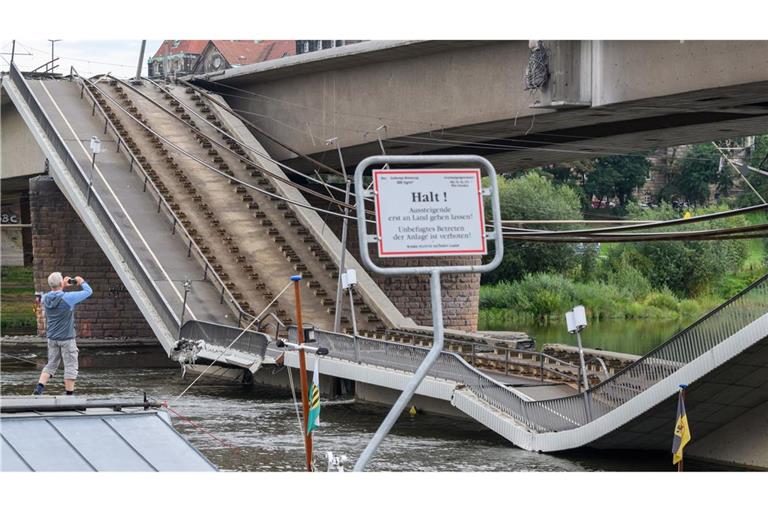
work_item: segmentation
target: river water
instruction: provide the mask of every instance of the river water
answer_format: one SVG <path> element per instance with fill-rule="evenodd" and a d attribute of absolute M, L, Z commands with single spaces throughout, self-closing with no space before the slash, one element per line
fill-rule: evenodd
<path fill-rule="evenodd" d="M 696 320 L 694 319 L 680 320 L 636 319 L 628 320 L 607 319 L 598 321 L 591 321 L 581 334 L 583 346 L 587 348 L 594 348 L 617 352 L 642 355 L 648 352 Z M 558 343 L 576 345 L 576 337 L 568 334 L 564 321 L 551 321 L 545 324 L 517 320 L 511 315 L 506 316 L 501 312 L 495 312 L 483 318 L 479 326 L 479 330 L 500 331 L 519 331 L 526 332 L 536 340 L 538 350 L 546 343 Z"/>
<path fill-rule="evenodd" d="M 588 450 L 556 455 L 534 453 L 515 448 L 498 435 L 472 422 L 426 414 L 419 414 L 412 418 L 404 414 L 382 445 L 369 466 L 372 471 L 672 471 L 671 456 L 666 453 L 625 452 L 621 453 Z M 173 424 L 187 439 L 222 470 L 243 471 L 302 471 L 304 462 L 303 444 L 291 392 L 262 387 L 199 383 L 177 402 L 170 402 L 175 412 L 193 421 L 195 426 L 172 413 Z M 343 401 L 323 400 L 321 412 L 321 426 L 315 437 L 315 453 L 320 455 L 319 466 L 325 467 L 323 454 L 328 450 L 355 461 L 388 411 L 384 408 Z M 77 392 L 80 396 L 139 400 L 145 391 L 149 397 L 161 400 L 172 399 L 186 387 L 191 380 L 182 380 L 179 369 L 170 368 L 154 369 L 81 369 Z M 26 395 L 31 393 L 40 371 L 32 366 L 4 356 L 0 378 L 0 395 Z M 63 386 L 59 375 L 48 385 L 47 394 L 63 394 Z M 719 468 L 686 462 L 686 470 Z"/>

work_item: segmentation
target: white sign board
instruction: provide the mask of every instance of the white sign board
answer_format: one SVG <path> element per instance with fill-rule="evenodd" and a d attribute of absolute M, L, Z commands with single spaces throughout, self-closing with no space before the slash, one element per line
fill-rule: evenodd
<path fill-rule="evenodd" d="M 384 257 L 475 255 L 483 255 L 487 253 L 480 169 L 378 169 L 373 171 L 379 256 Z"/>

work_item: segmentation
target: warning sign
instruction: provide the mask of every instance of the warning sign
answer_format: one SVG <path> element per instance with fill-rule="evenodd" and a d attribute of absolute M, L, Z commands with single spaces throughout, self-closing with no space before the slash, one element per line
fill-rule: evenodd
<path fill-rule="evenodd" d="M 385 257 L 472 255 L 482 255 L 487 253 L 480 169 L 474 169 L 385 169 L 373 170 L 379 255 Z"/>

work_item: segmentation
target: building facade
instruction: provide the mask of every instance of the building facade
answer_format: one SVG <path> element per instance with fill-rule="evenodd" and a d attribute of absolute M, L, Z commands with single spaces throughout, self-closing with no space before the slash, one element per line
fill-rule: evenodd
<path fill-rule="evenodd" d="M 295 54 L 302 54 L 322 50 L 361 42 L 364 40 L 295 40 Z"/>

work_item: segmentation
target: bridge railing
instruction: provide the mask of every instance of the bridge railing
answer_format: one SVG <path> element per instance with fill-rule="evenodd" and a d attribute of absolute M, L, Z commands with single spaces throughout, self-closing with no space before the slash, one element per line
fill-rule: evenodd
<path fill-rule="evenodd" d="M 15 65 L 11 65 L 9 76 L 32 114 L 71 176 L 83 196 L 87 198 L 90 190 L 90 197 L 88 205 L 93 213 L 99 220 L 102 227 L 123 258 L 125 264 L 130 270 L 162 321 L 169 330 L 174 333 L 179 325 L 179 321 L 172 309 L 160 292 L 155 282 L 149 277 L 149 273 L 131 247 L 115 220 L 105 206 L 98 193 L 92 189 L 90 181 L 83 170 L 66 145 L 55 127 L 48 117 L 31 89 L 19 70 Z"/>
<path fill-rule="evenodd" d="M 427 348 L 359 336 L 354 336 L 315 329 L 315 333 L 318 346 L 328 348 L 330 357 L 411 373 L 415 371 L 429 352 Z M 527 398 L 500 382 L 478 371 L 457 354 L 443 351 L 430 370 L 428 376 L 462 384 L 484 401 L 532 428 L 536 428 L 526 417 L 523 405 Z M 295 339 L 297 330 L 293 326 L 289 328 L 289 337 Z"/>
<path fill-rule="evenodd" d="M 189 340 L 201 339 L 210 344 L 264 358 L 266 351 L 271 339 L 268 335 L 250 330 L 243 332 L 240 328 L 204 321 L 191 320 L 185 322 L 180 331 L 180 337 Z"/>
<path fill-rule="evenodd" d="M 516 419 L 532 430 L 540 432 L 564 431 L 579 427 L 629 401 L 656 383 L 670 375 L 764 315 L 768 312 L 768 274 L 743 291 L 629 366 L 584 393 L 556 399 L 534 401 L 477 370 L 456 353 L 443 352 L 427 375 L 462 384 L 476 395 L 479 399 Z M 386 341 L 319 330 L 315 330 L 317 343 L 329 350 L 330 357 L 413 373 L 428 353 L 427 348 Z M 295 327 L 290 327 L 289 336 L 295 338 Z"/>
<path fill-rule="evenodd" d="M 634 398 L 655 384 L 707 352 L 726 339 L 768 313 L 768 274 L 741 292 L 621 371 L 590 389 L 587 393 L 569 397 L 528 403 L 529 415 L 534 422 L 547 431 L 566 430 L 586 423 L 609 412 Z"/>

